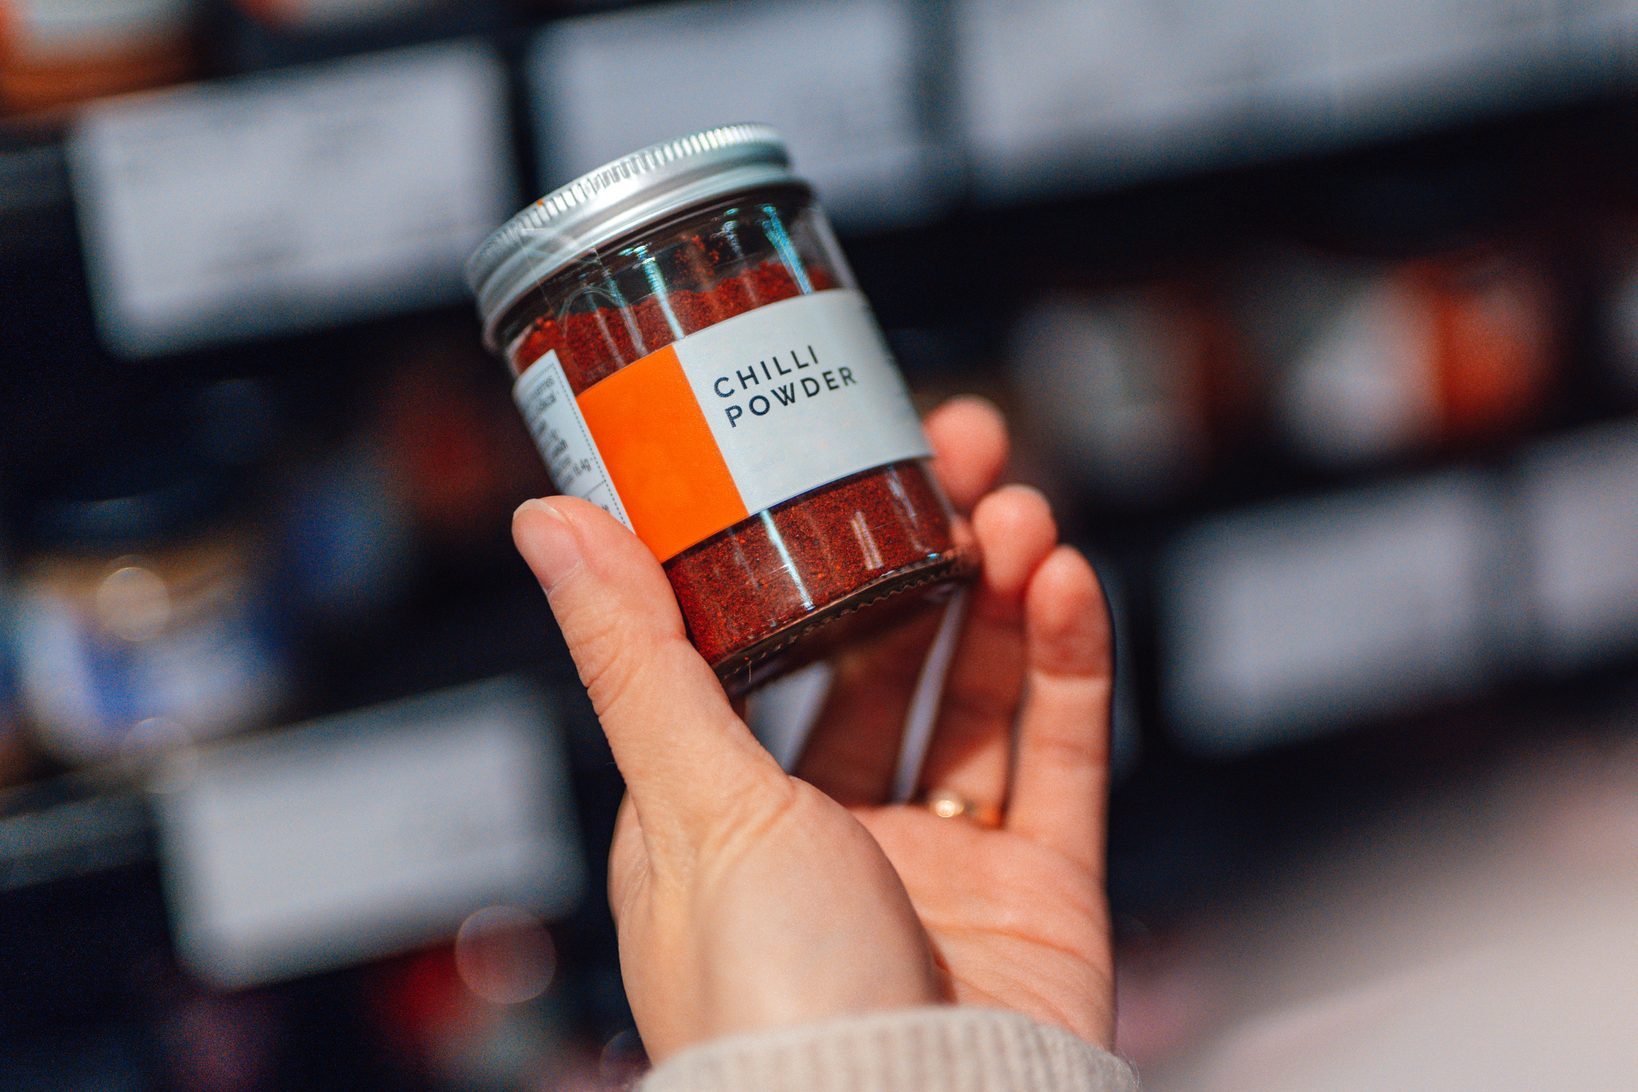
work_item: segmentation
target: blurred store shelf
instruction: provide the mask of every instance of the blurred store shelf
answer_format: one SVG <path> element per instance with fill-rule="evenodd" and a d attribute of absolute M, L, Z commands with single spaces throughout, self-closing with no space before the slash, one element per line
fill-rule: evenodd
<path fill-rule="evenodd" d="M 872 232 L 975 205 L 1104 192 L 1181 175 L 1379 143 L 1483 119 L 1619 98 L 1638 87 L 1638 9 L 1627 3 L 1315 5 L 1190 5 L 1162 10 L 1140 3 L 853 0 L 837 5 L 646 4 L 546 21 L 523 9 L 492 8 L 476 21 L 430 18 L 443 4 L 345 6 L 279 14 L 278 5 L 257 6 L 253 26 L 313 48 L 248 51 L 286 62 L 277 72 L 213 80 L 158 94 L 99 100 L 44 118 L 68 145 L 90 281 L 104 341 L 119 353 L 148 355 L 444 303 L 459 297 L 458 255 L 521 196 L 649 140 L 742 114 L 780 123 L 845 228 Z M 31 148 L 0 154 L 0 221 L 64 198 Z M 469 37 L 403 50 L 405 18 L 423 37 L 482 29 L 500 53 Z M 510 128 L 505 56 L 527 105 Z M 236 46 L 206 69 L 259 67 Z M 715 59 L 711 65 L 672 65 L 676 55 Z"/>
<path fill-rule="evenodd" d="M 212 983 L 233 988 L 353 965 L 452 936 L 467 917 L 487 906 L 503 905 L 545 918 L 566 917 L 583 898 L 585 869 L 562 750 L 561 730 L 536 691 L 512 678 L 424 696 L 209 749 L 172 751 L 152 781 L 162 862 L 180 953 L 191 968 Z"/>
<path fill-rule="evenodd" d="M 465 297 L 460 271 L 467 253 L 517 204 L 506 129 L 504 72 L 496 56 L 479 42 L 463 41 L 348 59 L 95 106 L 85 111 L 70 132 L 68 148 L 94 301 L 103 338 L 118 353 L 145 355 L 299 329 L 454 302 Z"/>
<path fill-rule="evenodd" d="M 961 64 L 960 129 L 970 143 L 980 192 L 996 197 L 1123 184 L 1180 170 L 1301 153 L 1444 125 L 1457 120 L 1618 91 L 1632 84 L 1631 44 L 1638 11 L 1620 0 L 1591 4 L 1402 0 L 1364 4 L 1205 0 L 1161 7 L 1137 2 L 1085 4 L 1070 0 L 967 0 L 956 5 Z"/>
<path fill-rule="evenodd" d="M 27 2 L 44 40 L 88 17 L 166 29 L 165 50 L 116 71 L 130 95 L 75 81 L 51 51 L 0 55 L 0 313 L 9 345 L 0 380 L 0 952 L 0 1086 L 50 1071 L 51 1055 L 10 1049 L 43 1026 L 87 1066 L 85 1084 L 199 1053 L 223 1027 L 278 1087 L 323 1087 L 328 1042 L 393 1043 L 378 1055 L 340 1051 L 351 1087 L 507 1087 L 565 1041 L 606 1078 L 631 1052 L 599 872 L 621 786 L 536 588 L 509 548 L 506 515 L 546 481 L 464 297 L 459 266 L 471 244 L 530 194 L 642 142 L 739 116 L 777 122 L 819 187 L 912 383 L 926 399 L 974 388 L 1000 401 L 1018 432 L 1017 474 L 1051 493 L 1066 535 L 1096 559 L 1114 603 L 1121 646 L 1112 894 L 1125 929 L 1210 906 L 1317 830 L 1336 829 L 1510 740 L 1569 731 L 1583 705 L 1629 713 L 1638 654 L 1638 4 L 1605 0 L 1340 4 L 1027 0 L 845 0 L 839 3 L 480 3 L 402 0 Z M 558 974 L 517 1009 L 477 1009 L 454 940 L 495 905 L 525 916 L 519 942 Z M 287 1028 L 277 1051 L 245 1029 Z"/>
<path fill-rule="evenodd" d="M 268 376 L 296 417 L 322 403 L 343 432 L 423 330 L 467 338 L 458 264 L 472 243 L 523 195 L 631 145 L 737 111 L 781 122 L 826 192 L 913 377 L 929 384 L 992 383 L 996 358 L 1013 358 L 1006 399 L 1021 421 L 1040 405 L 1036 446 L 1072 530 L 1107 558 L 1139 617 L 1132 640 L 1147 662 L 1132 716 L 1210 753 L 1304 738 L 1304 721 L 1340 727 L 1544 674 L 1503 649 L 1521 633 L 1557 633 L 1555 662 L 1596 666 L 1617 655 L 1625 620 L 1574 621 L 1572 605 L 1627 586 L 1621 564 L 1591 575 L 1574 550 L 1598 505 L 1574 500 L 1624 480 L 1616 442 L 1574 431 L 1591 420 L 1618 434 L 1632 401 L 1606 398 L 1586 370 L 1619 367 L 1584 328 L 1604 289 L 1562 274 L 1602 223 L 1624 222 L 1626 201 L 1539 200 L 1540 190 L 1630 164 L 1600 134 L 1633 125 L 1638 8 L 1619 3 L 1394 5 L 1362 11 L 1267 4 L 1154 12 L 1143 5 L 852 0 L 821 12 L 807 4 L 633 4 L 597 12 L 493 8 L 456 20 L 438 3 L 237 14 L 229 49 L 194 72 L 241 73 L 14 121 L 0 149 L 0 265 L 26 285 L 6 453 L 27 479 L 120 417 L 108 409 L 185 377 Z M 447 468 L 476 457 L 489 490 L 511 473 L 451 424 L 484 418 L 455 384 L 392 383 L 384 458 L 405 460 L 379 481 L 322 461 L 347 494 L 293 493 L 332 523 L 297 522 L 340 554 L 389 560 L 471 518 Z M 1527 541 L 1544 605 L 1498 621 L 1473 611 L 1514 570 L 1493 561 Z M 347 529 L 333 515 L 390 493 L 397 472 L 416 532 L 388 507 Z M 1371 678 L 1424 670 L 1444 681 L 1377 707 Z M 1328 682 L 1302 656 L 1343 663 L 1371 644 L 1371 624 L 1396 649 Z M 1449 615 L 1413 641 L 1383 590 L 1420 610 L 1442 595 Z M 1223 589 L 1245 585 L 1257 605 L 1283 578 L 1291 612 L 1235 612 Z M 1581 217 L 1569 237 L 1539 241 L 1569 209 Z M 1380 612 L 1378 622 L 1341 625 L 1348 604 Z M 1333 590 L 1336 604 L 1305 601 L 1312 579 Z M 1313 694 L 1283 693 L 1270 679 L 1301 677 Z M 668 69 L 677 52 L 720 63 Z M 1348 551 L 1384 567 L 1372 583 Z M 1308 631 L 1329 619 L 1340 645 Z"/>
<path fill-rule="evenodd" d="M 0 894 L 121 868 L 153 858 L 153 825 L 142 793 L 133 786 L 92 785 L 65 779 L 0 793 Z"/>

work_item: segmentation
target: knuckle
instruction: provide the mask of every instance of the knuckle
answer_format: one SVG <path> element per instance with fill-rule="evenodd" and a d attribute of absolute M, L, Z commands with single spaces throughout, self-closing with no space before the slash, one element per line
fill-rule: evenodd
<path fill-rule="evenodd" d="M 710 855 L 719 859 L 736 860 L 747 854 L 751 846 L 768 842 L 778 830 L 793 822 L 801 804 L 795 783 L 785 777 L 767 783 L 743 786 L 747 791 L 731 791 L 724 794 L 721 809 L 715 816 L 709 832 L 703 840 L 711 849 Z"/>
<path fill-rule="evenodd" d="M 630 628 L 616 613 L 593 607 L 574 611 L 559 619 L 581 681 L 599 714 L 603 713 L 629 691 L 638 674 L 637 643 Z"/>
<path fill-rule="evenodd" d="M 646 857 L 639 857 L 617 875 L 611 870 L 608 892 L 610 913 L 618 928 L 629 929 L 640 919 L 643 902 L 647 895 L 650 882 L 649 863 Z"/>

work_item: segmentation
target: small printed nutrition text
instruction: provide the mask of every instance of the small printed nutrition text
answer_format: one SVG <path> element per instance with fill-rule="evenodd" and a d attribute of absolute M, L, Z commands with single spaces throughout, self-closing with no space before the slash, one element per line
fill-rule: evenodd
<path fill-rule="evenodd" d="M 725 403 L 722 407 L 731 428 L 738 428 L 741 419 L 765 417 L 781 407 L 790 407 L 827 393 L 858 385 L 850 367 L 822 368 L 814 348 L 810 345 L 760 360 L 753 364 L 718 377 L 712 383 L 713 392 Z"/>

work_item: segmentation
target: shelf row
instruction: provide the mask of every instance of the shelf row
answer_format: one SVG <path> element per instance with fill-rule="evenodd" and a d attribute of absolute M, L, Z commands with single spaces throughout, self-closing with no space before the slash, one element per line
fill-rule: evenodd
<path fill-rule="evenodd" d="M 120 354 L 145 357 L 459 300 L 461 262 L 477 241 L 526 197 L 642 144 L 731 119 L 768 120 L 787 132 L 797 160 L 845 231 L 867 232 L 940 218 L 954 209 L 1102 190 L 1189 171 L 1349 146 L 1487 115 L 1606 98 L 1634 85 L 1635 13 L 1624 3 L 1397 3 L 1354 14 L 1332 5 L 1196 3 L 1162 12 L 1139 2 L 849 0 L 835 4 L 658 4 L 561 18 L 507 9 L 476 20 L 483 34 L 332 58 L 91 103 L 67 115 L 63 148 L 101 339 Z M 25 214 L 59 178 L 27 142 L 0 157 L 0 213 Z M 434 34 L 462 24 L 426 18 L 426 4 L 409 23 Z M 351 43 L 371 41 L 363 12 Z M 318 41 L 335 28 L 313 15 Z M 288 37 L 302 26 L 271 20 Z"/>
<path fill-rule="evenodd" d="M 231 637 L 233 627 L 266 626 L 216 591 L 214 606 L 178 600 L 164 630 L 134 630 L 158 606 L 131 586 L 139 559 L 126 557 L 91 594 L 104 616 L 71 644 L 21 645 L 23 697 L 39 744 L 88 764 L 79 774 L 0 795 L 0 893 L 158 859 L 179 953 L 209 981 L 240 986 L 351 965 L 452 933 L 472 908 L 499 903 L 549 918 L 574 912 L 585 892 L 583 784 L 571 789 L 569 755 L 597 733 L 564 665 L 468 684 L 238 737 L 232 734 L 272 709 L 247 688 L 212 696 L 215 681 L 294 683 L 288 657 Z M 1116 764 L 1124 776 L 1143 758 L 1135 707 L 1152 691 L 1164 724 L 1143 726 L 1142 737 L 1211 764 L 1443 709 L 1477 709 L 1522 685 L 1564 685 L 1630 662 L 1638 632 L 1638 418 L 1626 418 L 1527 445 L 1506 461 L 1463 465 L 1206 517 L 1144 545 L 1144 559 L 1089 542 L 1115 610 L 1123 672 L 1133 670 L 1133 648 L 1158 650 L 1118 686 Z M 823 690 L 801 678 L 753 707 L 766 743 L 789 758 L 800 747 L 801 712 Z M 486 638 L 462 671 L 515 659 L 514 629 L 491 610 L 473 621 Z M 18 604 L 22 629 L 39 632 L 46 603 L 38 586 Z M 543 605 L 529 599 L 523 625 L 544 631 Z M 371 628 L 352 621 L 352 638 L 367 641 Z"/>

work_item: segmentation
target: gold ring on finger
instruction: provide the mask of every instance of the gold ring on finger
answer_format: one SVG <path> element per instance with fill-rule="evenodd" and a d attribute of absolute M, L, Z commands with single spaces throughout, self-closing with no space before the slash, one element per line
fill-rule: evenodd
<path fill-rule="evenodd" d="M 998 828 L 1001 824 L 1001 812 L 999 807 L 989 804 L 982 804 L 962 794 L 950 789 L 935 789 L 926 793 L 920 802 L 939 818 L 966 819 L 988 829 Z"/>

